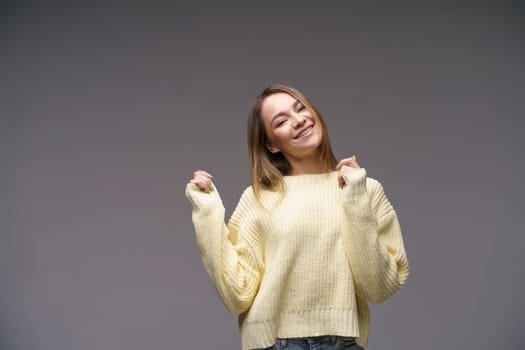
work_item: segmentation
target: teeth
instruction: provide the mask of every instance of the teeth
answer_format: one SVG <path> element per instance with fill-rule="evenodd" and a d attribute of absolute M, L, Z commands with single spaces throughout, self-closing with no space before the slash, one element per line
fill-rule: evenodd
<path fill-rule="evenodd" d="M 310 126 L 308 127 L 300 133 L 297 137 L 297 138 L 302 136 L 307 132 L 309 132 L 307 131 L 311 128 Z"/>

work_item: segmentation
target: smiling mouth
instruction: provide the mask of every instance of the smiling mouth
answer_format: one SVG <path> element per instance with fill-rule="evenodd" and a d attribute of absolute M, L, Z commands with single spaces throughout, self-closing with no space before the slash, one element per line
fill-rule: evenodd
<path fill-rule="evenodd" d="M 311 125 L 307 127 L 300 131 L 294 138 L 295 139 L 297 139 L 303 136 L 310 131 L 313 127 L 313 125 Z"/>

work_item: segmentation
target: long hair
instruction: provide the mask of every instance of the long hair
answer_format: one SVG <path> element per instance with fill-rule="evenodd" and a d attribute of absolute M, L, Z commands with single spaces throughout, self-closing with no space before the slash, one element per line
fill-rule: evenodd
<path fill-rule="evenodd" d="M 281 152 L 272 153 L 267 149 L 268 137 L 261 114 L 262 104 L 267 97 L 276 93 L 286 93 L 296 99 L 313 113 L 317 123 L 321 126 L 322 134 L 322 141 L 318 148 L 320 159 L 325 171 L 330 171 L 335 169 L 337 162 L 332 150 L 325 123 L 321 114 L 307 98 L 304 94 L 292 87 L 281 85 L 273 85 L 264 89 L 260 95 L 256 97 L 251 109 L 248 121 L 248 143 L 250 168 L 252 187 L 258 200 L 261 189 L 276 191 L 280 191 L 284 194 L 285 189 L 283 176 L 289 174 L 291 169 L 291 165 Z"/>

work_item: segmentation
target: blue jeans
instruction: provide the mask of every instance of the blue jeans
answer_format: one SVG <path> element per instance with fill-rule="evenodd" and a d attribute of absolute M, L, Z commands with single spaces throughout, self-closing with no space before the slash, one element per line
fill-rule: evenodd
<path fill-rule="evenodd" d="M 355 342 L 355 338 L 334 336 L 316 336 L 318 337 L 295 338 L 281 339 L 277 339 L 275 344 L 271 347 L 266 348 L 261 350 L 284 350 L 282 349 L 291 350 L 364 350 Z"/>

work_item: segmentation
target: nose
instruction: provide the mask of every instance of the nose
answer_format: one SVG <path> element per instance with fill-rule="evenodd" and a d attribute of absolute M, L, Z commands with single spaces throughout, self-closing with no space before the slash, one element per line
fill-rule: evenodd
<path fill-rule="evenodd" d="M 292 124 L 294 128 L 300 127 L 301 126 L 305 123 L 306 119 L 305 117 L 299 114 L 294 114 L 293 119 L 293 124 Z"/>

